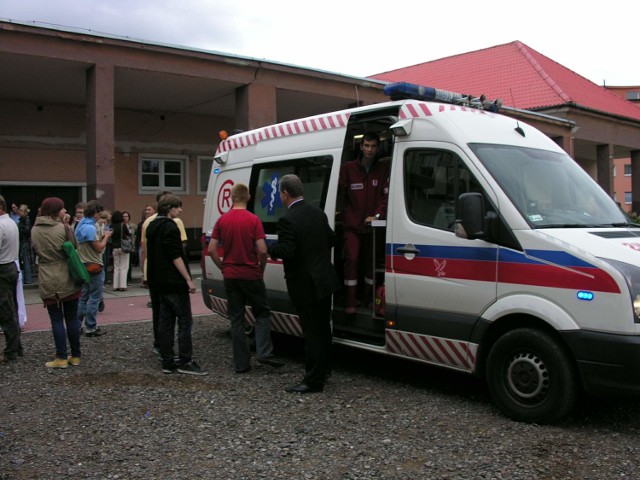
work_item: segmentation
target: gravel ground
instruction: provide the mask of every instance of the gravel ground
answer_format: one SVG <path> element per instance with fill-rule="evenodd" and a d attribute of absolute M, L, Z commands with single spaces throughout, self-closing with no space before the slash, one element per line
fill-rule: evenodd
<path fill-rule="evenodd" d="M 43 367 L 54 348 L 50 331 L 24 334 L 26 357 L 0 368 L 0 479 L 43 479 L 67 477 L 82 479 L 370 479 L 593 479 L 636 478 L 640 452 L 640 400 L 586 399 L 566 421 L 550 427 L 517 423 L 502 416 L 493 406 L 483 385 L 467 376 L 345 348 L 336 348 L 334 373 L 324 393 L 301 396 L 284 393 L 283 388 L 301 378 L 303 356 L 301 342 L 277 337 L 277 353 L 287 364 L 280 369 L 256 365 L 249 374 L 234 375 L 231 364 L 231 350 L 227 321 L 208 315 L 194 320 L 194 349 L 197 361 L 211 373 L 205 377 L 163 374 L 151 348 L 151 323 L 111 325 L 107 336 L 83 339 L 82 366 L 52 371 Z"/>

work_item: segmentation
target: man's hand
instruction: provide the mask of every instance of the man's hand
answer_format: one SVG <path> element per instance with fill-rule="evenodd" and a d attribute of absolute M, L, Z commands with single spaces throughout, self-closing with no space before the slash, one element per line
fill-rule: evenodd
<path fill-rule="evenodd" d="M 196 288 L 195 284 L 192 279 L 191 279 L 187 281 L 187 282 L 189 289 L 189 293 L 192 294 L 196 293 Z"/>

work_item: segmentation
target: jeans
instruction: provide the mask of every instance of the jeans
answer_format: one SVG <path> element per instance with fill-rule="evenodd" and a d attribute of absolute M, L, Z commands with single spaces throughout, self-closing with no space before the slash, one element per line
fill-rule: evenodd
<path fill-rule="evenodd" d="M 250 365 L 250 354 L 245 331 L 245 305 L 250 304 L 255 320 L 256 353 L 259 358 L 265 358 L 271 356 L 273 350 L 270 329 L 270 307 L 267 301 L 265 285 L 263 280 L 224 279 L 224 283 L 228 304 L 228 312 L 231 323 L 232 343 L 234 366 L 237 371 L 246 370 Z"/>
<path fill-rule="evenodd" d="M 81 355 L 80 346 L 80 323 L 78 320 L 78 299 L 75 299 L 46 306 L 50 317 L 56 350 L 56 357 L 66 359 L 67 357 L 67 337 L 71 350 L 71 356 L 80 358 Z"/>
<path fill-rule="evenodd" d="M 160 348 L 159 335 L 159 319 L 160 301 L 159 296 L 152 287 L 149 287 L 150 299 L 152 307 L 152 317 L 153 339 L 154 339 L 153 344 L 154 348 Z"/>
<path fill-rule="evenodd" d="M 97 316 L 99 304 L 102 299 L 103 294 L 104 274 L 104 268 L 100 273 L 91 276 L 90 283 L 82 287 L 82 295 L 79 302 L 78 309 L 78 317 L 80 326 L 84 318 L 85 329 L 85 333 L 89 333 L 94 332 L 97 328 Z"/>
<path fill-rule="evenodd" d="M 32 284 L 32 279 L 31 252 L 31 245 L 29 241 L 20 243 L 19 248 L 19 256 L 23 278 L 24 283 L 28 284 Z"/>
<path fill-rule="evenodd" d="M 192 356 L 192 346 L 191 331 L 193 323 L 189 293 L 175 293 L 171 294 L 158 294 L 159 306 L 158 339 L 163 368 L 175 368 L 174 353 L 174 342 L 176 319 L 178 324 L 178 352 L 181 365 L 191 362 Z"/>
<path fill-rule="evenodd" d="M 16 290 L 19 276 L 18 269 L 15 262 L 0 265 L 0 327 L 4 333 L 5 341 L 4 357 L 14 361 L 20 354 L 21 350 L 20 329 L 18 320 Z"/>

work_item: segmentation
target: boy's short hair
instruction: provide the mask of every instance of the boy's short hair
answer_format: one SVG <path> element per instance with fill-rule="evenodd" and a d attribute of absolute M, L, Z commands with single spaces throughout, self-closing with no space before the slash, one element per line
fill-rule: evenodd
<path fill-rule="evenodd" d="M 247 203 L 250 197 L 249 190 L 248 186 L 244 184 L 240 183 L 236 183 L 231 189 L 231 193 L 232 201 L 235 202 Z"/>
<path fill-rule="evenodd" d="M 166 194 L 159 200 L 158 205 L 158 215 L 162 216 L 166 216 L 170 209 L 182 206 L 182 202 L 180 198 L 176 195 L 170 194 Z"/>

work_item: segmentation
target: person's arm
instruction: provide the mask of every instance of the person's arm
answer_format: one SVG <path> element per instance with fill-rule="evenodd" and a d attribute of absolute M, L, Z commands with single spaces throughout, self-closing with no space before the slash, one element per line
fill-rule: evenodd
<path fill-rule="evenodd" d="M 196 287 L 191 277 L 182 257 L 178 257 L 173 260 L 173 264 L 185 280 L 189 288 L 189 293 L 196 293 Z"/>
<path fill-rule="evenodd" d="M 221 270 L 223 266 L 221 257 L 218 255 L 217 250 L 219 242 L 216 238 L 211 238 L 208 247 L 208 253 L 210 257 L 216 266 Z"/>
<path fill-rule="evenodd" d="M 106 247 L 109 239 L 114 231 L 108 230 L 110 231 L 105 231 L 105 232 L 101 240 L 97 240 L 91 241 L 91 245 L 94 250 L 98 253 L 102 253 Z"/>
<path fill-rule="evenodd" d="M 266 266 L 268 257 L 268 253 L 266 243 L 264 239 L 259 239 L 255 242 L 257 250 L 257 254 L 260 266 L 264 273 Z"/>
<path fill-rule="evenodd" d="M 295 254 L 296 248 L 295 233 L 293 225 L 283 217 L 278 220 L 278 225 L 277 229 L 278 233 L 278 241 L 272 244 L 268 249 L 269 255 L 274 259 L 293 259 Z"/>

